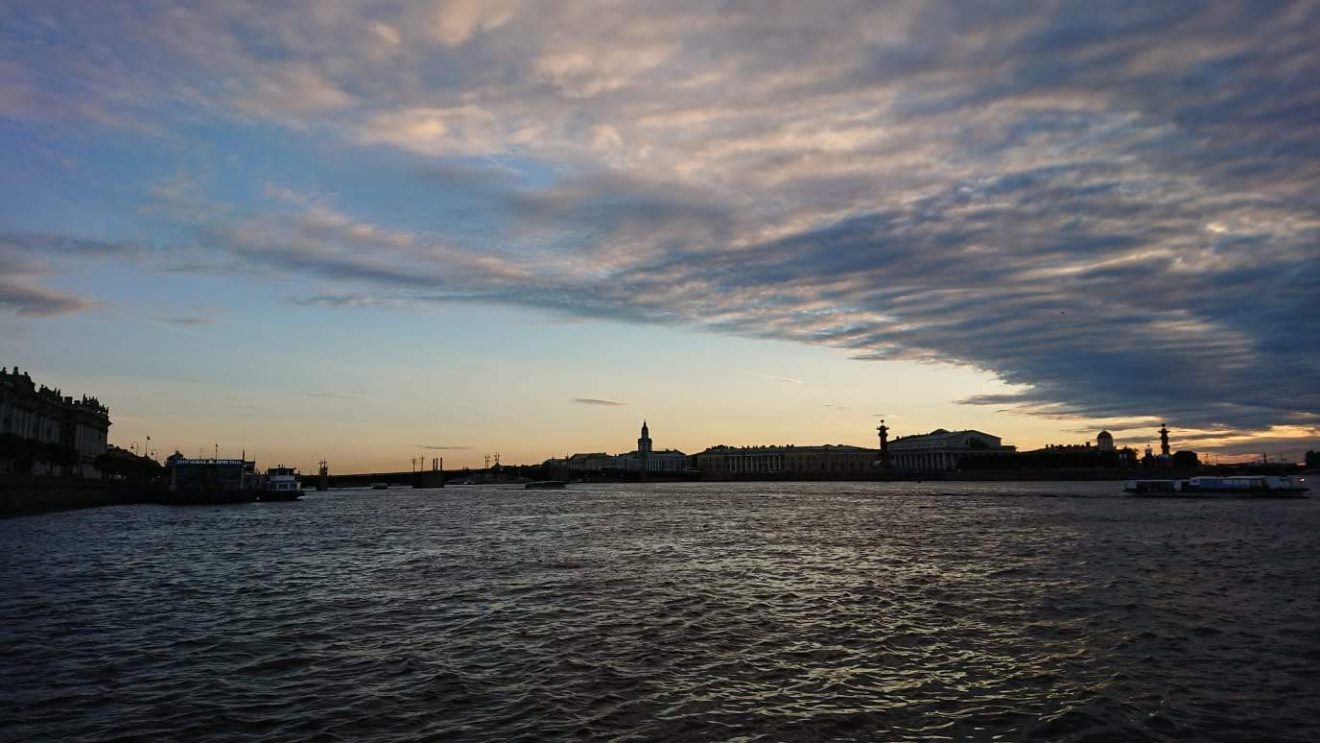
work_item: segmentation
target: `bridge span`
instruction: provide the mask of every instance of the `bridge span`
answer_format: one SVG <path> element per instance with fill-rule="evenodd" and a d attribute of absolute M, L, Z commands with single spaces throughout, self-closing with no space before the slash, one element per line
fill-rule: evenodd
<path fill-rule="evenodd" d="M 444 470 L 427 470 L 422 471 L 361 473 L 345 474 L 305 475 L 301 479 L 305 490 L 318 489 L 318 481 L 324 480 L 326 486 L 335 488 L 356 487 L 367 487 L 376 483 L 383 483 L 395 486 L 410 486 L 416 488 L 443 488 L 448 475 Z M 454 477 L 459 474 L 454 472 Z"/>

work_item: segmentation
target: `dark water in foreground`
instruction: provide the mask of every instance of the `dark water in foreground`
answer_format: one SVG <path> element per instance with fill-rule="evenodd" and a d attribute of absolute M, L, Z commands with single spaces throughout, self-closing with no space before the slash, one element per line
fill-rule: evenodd
<path fill-rule="evenodd" d="M 1153 501 L 1116 498 L 1117 483 L 593 485 L 558 492 L 471 488 L 315 493 L 298 503 L 202 508 L 118 507 L 0 521 L 0 739 L 79 739 L 392 740 L 617 737 L 625 739 L 781 739 L 1320 740 L 1320 501 Z"/>

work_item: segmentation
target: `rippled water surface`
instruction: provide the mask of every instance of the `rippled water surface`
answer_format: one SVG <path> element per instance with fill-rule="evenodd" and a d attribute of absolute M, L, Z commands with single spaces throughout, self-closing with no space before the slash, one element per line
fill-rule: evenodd
<path fill-rule="evenodd" d="M 185 508 L 130 506 L 0 520 L 0 737 L 5 739 L 488 740 L 601 737 L 628 739 L 863 739 L 1320 740 L 1320 501 L 1149 501 L 1116 497 L 1117 483 L 580 485 L 561 492 L 484 487 L 311 494 L 299 503 Z"/>

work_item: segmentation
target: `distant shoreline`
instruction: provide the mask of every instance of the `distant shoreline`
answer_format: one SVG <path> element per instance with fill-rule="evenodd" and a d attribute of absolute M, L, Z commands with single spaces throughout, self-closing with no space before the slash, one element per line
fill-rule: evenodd
<path fill-rule="evenodd" d="M 107 506 L 147 504 L 149 489 L 106 480 L 81 480 L 76 478 L 50 477 L 17 478 L 0 476 L 0 517 L 12 517 Z M 716 480 L 664 478 L 631 479 L 597 478 L 570 481 L 585 484 L 752 483 L 756 482 L 775 483 L 956 482 L 1114 482 L 1132 479 L 1179 479 L 1204 474 L 1204 470 L 1188 471 L 1156 470 L 1152 471 L 1088 472 L 949 472 L 857 478 L 747 477 Z M 1320 477 L 1320 471 L 1298 471 L 1301 476 Z M 349 489 L 336 487 L 331 490 Z"/>

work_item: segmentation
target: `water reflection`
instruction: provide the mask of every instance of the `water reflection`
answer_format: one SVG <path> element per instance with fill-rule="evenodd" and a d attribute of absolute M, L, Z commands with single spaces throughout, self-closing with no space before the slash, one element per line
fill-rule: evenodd
<path fill-rule="evenodd" d="M 0 523 L 5 544 L 2 662 L 13 691 L 0 700 L 4 738 L 222 735 L 278 739 L 330 736 L 355 739 L 616 736 L 697 739 L 1089 737 L 1111 739 L 1234 737 L 1306 740 L 1320 734 L 1311 689 L 1319 659 L 1314 639 L 1317 509 L 1313 502 L 1164 503 L 1113 498 L 1114 484 L 925 484 L 613 485 L 543 493 L 474 488 L 374 498 L 367 494 L 311 495 L 295 508 L 117 508 L 17 519 Z"/>

